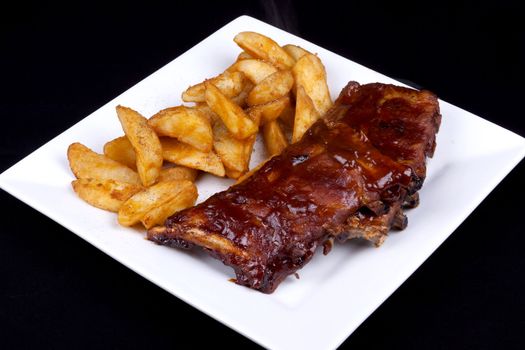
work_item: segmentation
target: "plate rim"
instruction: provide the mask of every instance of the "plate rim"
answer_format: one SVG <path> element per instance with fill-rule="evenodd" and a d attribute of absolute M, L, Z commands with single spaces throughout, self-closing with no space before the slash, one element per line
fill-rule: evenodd
<path fill-rule="evenodd" d="M 93 114 L 107 106 L 112 104 L 127 92 L 159 72 L 175 60 L 187 54 L 194 48 L 217 32 L 238 21 L 258 22 L 266 26 L 270 26 L 279 30 L 294 38 L 310 42 L 293 34 L 284 31 L 269 24 L 244 14 L 232 20 L 209 35 L 189 49 L 166 64 L 153 72 L 109 101 L 98 108 L 85 117 L 33 151 L 0 174 L 0 187 L 13 196 L 70 231 L 117 261 L 191 306 L 215 319 L 255 342 L 264 346 L 279 347 L 275 342 L 262 339 L 258 336 L 246 331 L 232 321 L 205 308 L 197 302 L 191 296 L 179 291 L 175 294 L 170 286 L 155 276 L 148 275 L 147 269 L 138 267 L 131 264 L 118 252 L 112 251 L 92 237 L 75 229 L 46 209 L 41 207 L 9 182 L 9 173 L 21 163 L 25 162 L 37 152 L 43 149 L 49 144 L 54 142 L 87 119 Z M 381 300 L 376 301 L 375 305 L 359 322 L 355 322 L 353 327 L 341 327 L 340 336 L 333 338 L 330 344 L 326 344 L 326 348 L 334 348 L 338 346 L 395 291 L 412 275 L 457 228 L 475 209 L 502 180 L 525 156 L 525 138 L 490 121 L 480 117 L 440 99 L 440 103 L 446 103 L 453 107 L 491 124 L 491 127 L 497 127 L 520 138 L 515 156 L 492 179 L 491 184 L 483 189 L 473 202 L 471 207 L 464 210 L 465 216 L 458 220 L 449 234 L 443 236 L 439 243 L 432 248 L 429 254 L 421 254 L 427 256 L 422 260 L 417 259 L 414 269 L 409 269 L 405 276 L 401 278 L 399 284 L 394 288 Z M 358 65 L 375 73 L 383 75 L 329 50 L 323 49 L 331 54 Z M 318 48 L 318 44 L 310 43 Z"/>

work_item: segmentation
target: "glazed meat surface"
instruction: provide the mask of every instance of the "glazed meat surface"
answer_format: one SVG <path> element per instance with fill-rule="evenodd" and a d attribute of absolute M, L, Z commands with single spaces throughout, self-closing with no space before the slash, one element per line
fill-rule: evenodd
<path fill-rule="evenodd" d="M 405 206 L 413 206 L 425 176 L 425 158 L 433 154 L 440 117 L 437 99 L 432 93 L 377 83 L 362 85 L 351 81 L 342 91 L 333 108 L 307 131 L 300 141 L 287 147 L 282 154 L 269 160 L 253 175 L 241 183 L 214 195 L 203 203 L 175 214 L 166 221 L 165 226 L 152 229 L 148 232 L 148 239 L 160 244 L 182 248 L 201 247 L 235 270 L 237 283 L 268 293 L 272 293 L 283 279 L 303 267 L 313 256 L 318 246 L 324 245 L 325 253 L 329 251 L 334 239 L 341 241 L 351 238 L 362 237 L 380 245 L 391 227 L 403 229 L 408 221 L 401 210 Z"/>

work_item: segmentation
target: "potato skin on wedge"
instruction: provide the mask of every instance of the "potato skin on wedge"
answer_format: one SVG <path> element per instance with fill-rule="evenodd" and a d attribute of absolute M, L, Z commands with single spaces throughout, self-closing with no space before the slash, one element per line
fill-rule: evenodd
<path fill-rule="evenodd" d="M 164 213 L 163 209 L 158 209 L 174 202 L 176 198 L 181 197 L 185 199 L 188 193 L 192 194 L 189 197 L 196 199 L 197 190 L 195 186 L 191 181 L 185 180 L 172 180 L 158 183 L 142 191 L 135 194 L 123 203 L 118 212 L 118 222 L 124 226 L 131 226 L 143 220 L 146 215 L 153 210 L 159 210 L 159 215 Z M 147 221 L 152 222 L 157 220 L 158 216 L 155 216 Z M 192 204 L 187 206 L 193 205 L 194 200 Z M 189 203 L 188 201 L 183 203 Z"/>
<path fill-rule="evenodd" d="M 158 136 L 148 124 L 147 119 L 131 108 L 120 106 L 116 108 L 118 117 L 121 123 L 122 127 L 136 154 L 137 160 L 136 164 L 139 176 L 144 186 L 149 186 L 155 183 L 160 172 L 163 163 L 162 150 Z"/>
<path fill-rule="evenodd" d="M 70 167 L 75 177 L 85 179 L 89 178 L 103 180 L 112 180 L 135 184 L 141 184 L 140 178 L 137 172 L 122 164 L 103 155 L 97 153 L 80 143 L 73 143 L 68 147 L 67 155 Z"/>
<path fill-rule="evenodd" d="M 107 210 L 113 212 L 118 212 L 123 203 L 135 194 L 145 189 L 140 185 L 112 180 L 84 179 L 78 179 L 73 181 L 72 182 L 72 187 L 79 197 L 91 205 L 101 209 Z"/>

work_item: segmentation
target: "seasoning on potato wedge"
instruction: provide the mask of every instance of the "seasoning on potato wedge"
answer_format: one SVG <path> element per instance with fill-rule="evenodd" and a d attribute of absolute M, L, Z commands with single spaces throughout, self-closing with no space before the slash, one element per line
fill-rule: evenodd
<path fill-rule="evenodd" d="M 148 186 L 154 184 L 159 174 L 163 162 L 161 145 L 158 136 L 148 124 L 147 119 L 131 108 L 120 106 L 116 108 L 118 117 L 121 123 L 123 130 L 134 149 L 137 157 L 137 170 L 143 185 Z"/>
<path fill-rule="evenodd" d="M 67 154 L 71 170 L 77 178 L 87 178 L 103 180 L 113 180 L 135 184 L 140 184 L 141 182 L 138 174 L 128 167 L 103 155 L 97 153 L 85 146 L 79 143 L 74 143 L 69 146 Z"/>
<path fill-rule="evenodd" d="M 211 109 L 220 117 L 230 132 L 238 139 L 244 139 L 258 132 L 258 127 L 246 114 L 241 107 L 240 107 L 225 96 L 211 83 L 206 83 L 206 102 Z"/>
<path fill-rule="evenodd" d="M 213 151 L 207 152 L 202 152 L 191 146 L 170 138 L 162 138 L 161 140 L 163 152 L 163 156 L 165 160 L 176 164 L 204 171 L 221 177 L 225 174 L 223 165 L 219 157 Z"/>
<path fill-rule="evenodd" d="M 293 128 L 292 144 L 300 140 L 306 131 L 320 116 L 319 112 L 316 109 L 311 99 L 306 92 L 303 86 L 298 86 L 297 90 L 295 118 Z"/>
<path fill-rule="evenodd" d="M 333 104 L 328 88 L 325 68 L 320 59 L 316 56 L 312 54 L 305 54 L 297 61 L 293 68 L 293 72 L 296 86 L 302 86 L 305 90 L 306 94 L 310 97 L 317 111 L 323 116 Z"/>
<path fill-rule="evenodd" d="M 136 155 L 134 149 L 129 141 L 126 136 L 122 136 L 107 142 L 104 146 L 103 151 L 105 156 L 127 166 L 132 169 L 136 171 Z"/>
<path fill-rule="evenodd" d="M 172 181 L 168 181 L 160 182 L 142 191 L 135 194 L 123 203 L 118 212 L 118 220 L 121 225 L 128 226 L 132 226 L 140 221 L 150 212 L 155 209 L 157 209 L 171 202 L 176 198 L 182 195 L 185 196 L 184 192 L 191 191 L 192 195 L 196 195 L 196 190 L 195 186 L 191 181 L 185 180 L 174 180 Z"/>
<path fill-rule="evenodd" d="M 135 184 L 112 180 L 108 180 L 88 179 L 82 178 L 73 181 L 72 186 L 76 194 L 89 204 L 98 208 L 114 212 L 118 212 L 123 203 L 132 196 L 143 189 L 142 185 Z"/>
<path fill-rule="evenodd" d="M 212 129 L 209 120 L 205 114 L 198 109 L 184 106 L 178 106 L 176 107 L 168 108 L 160 111 L 148 120 L 148 124 L 151 126 L 158 136 L 167 136 L 175 138 L 194 147 L 204 152 L 209 152 L 212 148 L 213 140 Z"/>
<path fill-rule="evenodd" d="M 245 51 L 252 56 L 269 62 L 280 69 L 290 69 L 295 63 L 294 59 L 282 48 L 273 40 L 259 33 L 252 32 L 246 31 L 248 32 L 241 32 L 235 36 L 234 41 Z"/>

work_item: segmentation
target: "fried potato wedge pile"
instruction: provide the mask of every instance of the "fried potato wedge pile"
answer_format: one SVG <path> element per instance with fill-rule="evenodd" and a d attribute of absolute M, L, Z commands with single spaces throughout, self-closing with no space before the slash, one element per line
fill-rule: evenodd
<path fill-rule="evenodd" d="M 130 226 L 140 223 L 147 228 L 163 224 L 168 217 L 181 210 L 194 205 L 198 196 L 196 181 L 200 172 L 236 179 L 238 184 L 252 175 L 261 165 L 249 170 L 249 163 L 259 131 L 267 152 L 267 159 L 280 154 L 290 143 L 297 142 L 314 122 L 327 112 L 333 104 L 328 87 L 325 67 L 317 55 L 297 45 L 289 44 L 282 46 L 267 36 L 253 32 L 240 32 L 233 40 L 242 50 L 230 66 L 215 76 L 190 86 L 181 93 L 181 100 L 187 104 L 164 108 L 148 118 L 128 107 L 116 106 L 116 113 L 124 134 L 105 143 L 102 155 L 79 143 L 70 144 L 67 154 L 71 170 L 77 179 L 72 182 L 73 190 L 85 201 L 95 207 L 118 213 L 118 221 L 121 225 Z"/>
<path fill-rule="evenodd" d="M 197 176 L 198 170 L 164 162 L 164 151 L 161 140 L 148 120 L 137 112 L 127 107 L 117 106 L 116 110 L 125 135 L 110 141 L 104 145 L 104 154 L 99 154 L 79 143 L 74 143 L 69 146 L 67 154 L 71 170 L 77 179 L 72 182 L 73 191 L 87 203 L 98 208 L 118 213 L 118 222 L 126 227 L 140 222 L 147 228 L 163 224 L 166 218 L 183 209 L 193 206 L 198 196 L 197 189 L 193 182 Z M 198 115 L 204 122 L 210 124 L 206 116 Z M 207 126 L 211 137 L 211 126 Z M 156 121 L 163 118 L 157 116 Z M 180 143 L 175 138 L 173 142 Z M 189 144 L 185 146 L 194 149 Z M 154 125 L 163 125 L 160 122 Z M 217 157 L 217 162 L 222 165 Z"/>

